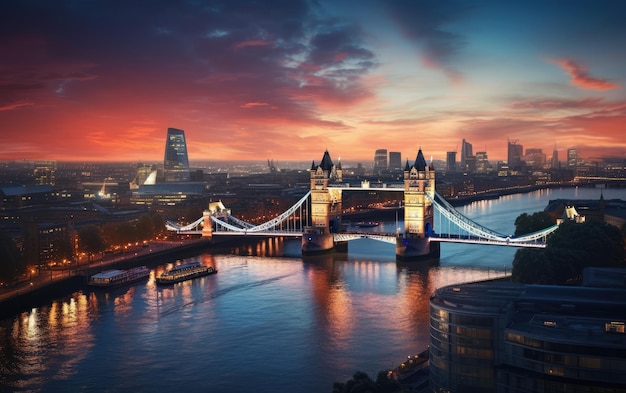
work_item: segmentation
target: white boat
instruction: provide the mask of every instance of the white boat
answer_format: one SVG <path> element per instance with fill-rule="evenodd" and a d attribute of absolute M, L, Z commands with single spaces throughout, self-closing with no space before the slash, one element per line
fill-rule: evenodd
<path fill-rule="evenodd" d="M 200 262 L 191 262 L 176 266 L 168 271 L 162 274 L 156 278 L 156 283 L 159 284 L 175 284 L 174 283 L 190 279 L 217 273 L 217 271 L 214 267 L 202 265 Z"/>
<path fill-rule="evenodd" d="M 87 285 L 101 287 L 109 287 L 121 285 L 133 282 L 149 276 L 151 270 L 145 266 L 139 266 L 141 267 L 136 267 L 126 270 L 122 270 L 114 269 L 101 272 L 90 277 Z"/>

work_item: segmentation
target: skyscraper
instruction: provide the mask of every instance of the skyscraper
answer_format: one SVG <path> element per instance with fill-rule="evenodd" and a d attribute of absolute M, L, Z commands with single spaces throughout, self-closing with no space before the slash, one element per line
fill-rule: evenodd
<path fill-rule="evenodd" d="M 464 139 L 462 141 L 461 153 L 460 162 L 460 169 L 461 171 L 465 171 L 467 166 L 466 162 L 466 158 L 472 156 L 473 156 L 473 149 L 472 144 L 471 144 Z"/>
<path fill-rule="evenodd" d="M 523 146 L 516 143 L 519 141 L 517 140 L 508 139 L 508 165 L 511 170 L 517 170 L 521 169 L 522 165 Z"/>
<path fill-rule="evenodd" d="M 567 151 L 567 165 L 568 169 L 574 171 L 574 174 L 576 174 L 578 162 L 578 157 L 577 152 L 575 148 L 569 148 Z"/>
<path fill-rule="evenodd" d="M 456 151 L 450 151 L 448 152 L 447 153 L 447 161 L 446 159 L 447 167 L 447 171 L 454 172 L 456 171 Z"/>
<path fill-rule="evenodd" d="M 389 152 L 389 169 L 392 170 L 402 170 L 402 166 L 401 153 L 399 152 Z"/>
<path fill-rule="evenodd" d="M 492 172 L 493 168 L 488 158 L 487 152 L 477 152 L 476 157 L 476 171 L 477 173 L 484 174 Z"/>
<path fill-rule="evenodd" d="M 183 130 L 168 127 L 165 151 L 164 166 L 165 181 L 190 181 L 190 174 L 185 135 Z"/>
<path fill-rule="evenodd" d="M 386 170 L 388 166 L 387 161 L 387 150 L 385 149 L 379 149 L 375 151 L 374 164 L 374 170 L 377 171 Z"/>
<path fill-rule="evenodd" d="M 559 169 L 560 165 L 559 164 L 558 151 L 556 145 L 555 143 L 555 145 L 551 161 L 551 168 L 554 169 Z"/>

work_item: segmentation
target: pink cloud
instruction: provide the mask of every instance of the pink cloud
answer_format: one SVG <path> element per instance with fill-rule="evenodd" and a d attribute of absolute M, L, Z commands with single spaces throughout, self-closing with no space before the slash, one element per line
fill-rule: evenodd
<path fill-rule="evenodd" d="M 584 89 L 605 90 L 614 89 L 620 87 L 618 84 L 612 83 L 607 80 L 595 78 L 590 75 L 585 67 L 582 66 L 569 59 L 555 59 L 550 61 L 558 65 L 566 71 L 568 75 L 572 78 L 571 83 L 576 86 Z"/>
<path fill-rule="evenodd" d="M 237 44 L 235 48 L 241 48 L 255 46 L 268 46 L 273 45 L 273 42 L 269 41 L 261 40 L 247 40 L 249 41 L 244 41 Z"/>
<path fill-rule="evenodd" d="M 0 106 L 0 111 L 9 111 L 17 109 L 21 107 L 30 106 L 35 105 L 31 102 L 25 101 L 20 100 L 22 101 L 17 101 L 13 103 L 2 106 Z"/>
<path fill-rule="evenodd" d="M 270 105 L 268 103 L 260 102 L 249 102 L 240 106 L 243 108 L 249 108 L 262 107 L 266 107 Z"/>

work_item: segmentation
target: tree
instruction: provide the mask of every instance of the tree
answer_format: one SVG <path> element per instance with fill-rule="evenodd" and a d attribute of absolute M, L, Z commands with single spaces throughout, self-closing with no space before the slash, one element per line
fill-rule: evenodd
<path fill-rule="evenodd" d="M 135 225 L 135 228 L 137 235 L 138 240 L 144 240 L 149 239 L 153 237 L 154 230 L 154 226 L 153 221 L 150 214 L 144 214 L 140 216 Z"/>
<path fill-rule="evenodd" d="M 565 222 L 548 238 L 546 248 L 542 250 L 521 249 L 516 252 L 513 264 L 512 280 L 525 283 L 563 285 L 579 281 L 582 276 L 582 272 L 585 267 L 626 267 L 625 260 L 624 239 L 618 227 L 602 222 L 588 221 L 583 223 Z"/>
<path fill-rule="evenodd" d="M 392 393 L 401 391 L 401 386 L 394 380 L 389 378 L 384 370 L 379 373 L 375 383 L 365 372 L 357 371 L 353 376 L 353 377 L 344 383 L 336 382 L 333 385 L 333 393 Z"/>
<path fill-rule="evenodd" d="M 537 212 L 530 215 L 523 213 L 515 219 L 515 227 L 516 227 L 514 235 L 517 236 L 533 233 L 549 227 L 554 225 L 554 221 L 551 216 L 547 213 L 543 212 Z"/>
<path fill-rule="evenodd" d="M 611 267 L 624 266 L 624 240 L 618 227 L 602 222 L 592 221 L 587 221 L 583 223 L 566 222 L 560 225 L 559 229 L 548 240 L 547 245 L 550 249 L 575 250 L 585 259 L 584 266 L 596 266 Z"/>
<path fill-rule="evenodd" d="M 152 220 L 154 233 L 152 234 L 155 236 L 159 236 L 163 235 L 167 232 L 165 224 L 166 224 L 165 221 L 161 215 L 155 213 L 151 215 Z"/>
<path fill-rule="evenodd" d="M 100 230 L 97 226 L 93 225 L 89 225 L 80 229 L 78 234 L 79 238 L 79 248 L 89 254 L 90 259 L 93 254 L 103 252 L 106 248 L 106 244 L 103 239 L 101 235 Z"/>
<path fill-rule="evenodd" d="M 20 252 L 12 238 L 7 232 L 0 232 L 0 281 L 5 282 L 11 282 L 17 279 L 27 269 Z"/>

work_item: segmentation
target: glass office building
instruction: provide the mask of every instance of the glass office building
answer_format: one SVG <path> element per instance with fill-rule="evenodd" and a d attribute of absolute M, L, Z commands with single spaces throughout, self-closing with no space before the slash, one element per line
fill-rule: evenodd
<path fill-rule="evenodd" d="M 190 174 L 189 165 L 185 135 L 183 130 L 168 127 L 166 144 L 165 149 L 164 168 L 165 182 L 186 182 L 190 181 Z"/>
<path fill-rule="evenodd" d="M 430 370 L 431 392 L 486 392 L 519 393 L 541 392 L 604 393 L 626 392 L 626 335 L 624 326 L 626 321 L 626 274 L 624 270 L 616 269 L 605 274 L 608 278 L 576 287 L 570 286 L 523 285 L 503 281 L 481 282 L 455 285 L 442 288 L 435 292 L 430 301 Z"/>

